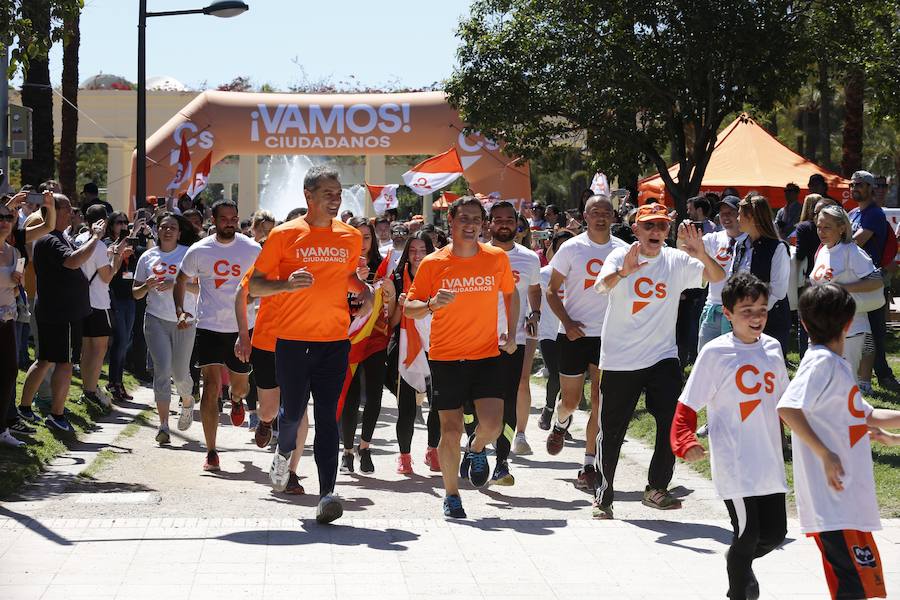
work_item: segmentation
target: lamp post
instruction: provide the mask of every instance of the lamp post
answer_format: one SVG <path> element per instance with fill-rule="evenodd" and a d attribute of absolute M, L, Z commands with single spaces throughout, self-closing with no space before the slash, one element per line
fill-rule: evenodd
<path fill-rule="evenodd" d="M 137 145 L 135 166 L 137 170 L 135 176 L 135 205 L 138 209 L 145 205 L 147 196 L 146 179 L 146 52 L 146 21 L 148 17 L 175 16 L 179 15 L 200 14 L 215 16 L 222 18 L 234 17 L 248 10 L 249 6 L 244 1 L 226 0 L 214 2 L 204 8 L 156 12 L 147 12 L 147 0 L 139 0 L 137 99 Z"/>

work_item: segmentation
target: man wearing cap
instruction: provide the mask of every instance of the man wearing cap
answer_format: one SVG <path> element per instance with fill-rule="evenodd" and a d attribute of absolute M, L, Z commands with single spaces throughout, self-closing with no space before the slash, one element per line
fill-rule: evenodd
<path fill-rule="evenodd" d="M 675 330 L 680 295 L 686 289 L 702 287 L 705 281 L 718 282 L 726 278 L 724 269 L 706 250 L 701 233 L 684 222 L 679 229 L 679 242 L 683 250 L 665 247 L 671 220 L 664 205 L 643 205 L 638 210 L 633 228 L 637 241 L 628 248 L 612 250 L 601 269 L 594 289 L 609 296 L 609 304 L 603 324 L 600 363 L 602 370 L 600 385 L 602 398 L 598 461 L 600 481 L 594 505 L 594 518 L 612 518 L 613 482 L 622 443 L 640 395 L 644 392 L 647 409 L 656 421 L 657 436 L 642 503 L 647 506 L 663 510 L 678 508 L 681 503 L 668 492 L 675 461 L 669 439 L 669 433 L 682 383 L 682 371 L 678 359 Z"/>
<path fill-rule="evenodd" d="M 787 239 L 798 223 L 802 205 L 798 202 L 800 187 L 793 183 L 788 183 L 784 189 L 785 200 L 786 202 L 785 206 L 779 209 L 776 214 L 775 225 L 782 239 Z"/>
<path fill-rule="evenodd" d="M 881 268 L 885 244 L 889 229 L 886 217 L 881 207 L 874 200 L 875 177 L 868 171 L 858 171 L 852 174 L 850 186 L 852 198 L 859 206 L 851 211 L 849 216 L 853 232 L 853 239 L 871 258 L 876 268 Z M 885 309 L 881 307 L 868 313 L 875 349 L 875 357 L 874 370 L 881 386 L 892 391 L 900 391 L 900 385 L 886 361 L 885 349 L 886 327 Z"/>
<path fill-rule="evenodd" d="M 114 212 L 112 205 L 108 202 L 100 199 L 98 186 L 93 182 L 89 182 L 83 185 L 81 207 L 84 212 L 94 204 L 99 204 L 105 207 L 108 216 Z"/>

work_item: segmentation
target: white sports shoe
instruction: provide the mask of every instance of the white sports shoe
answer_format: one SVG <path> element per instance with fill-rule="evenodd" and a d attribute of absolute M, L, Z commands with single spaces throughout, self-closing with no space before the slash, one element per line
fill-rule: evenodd
<path fill-rule="evenodd" d="M 512 452 L 518 456 L 524 456 L 534 454 L 525 436 L 524 431 L 516 434 L 513 443 Z"/>
<path fill-rule="evenodd" d="M 194 403 L 192 398 L 190 404 L 186 404 L 184 399 L 182 399 L 180 412 L 177 424 L 178 431 L 185 431 L 189 429 L 193 421 L 193 415 Z"/>
<path fill-rule="evenodd" d="M 105 408 L 112 408 L 112 400 L 110 396 L 99 386 L 98 386 L 96 391 L 96 395 L 99 400 L 101 405 Z"/>
<path fill-rule="evenodd" d="M 273 489 L 278 492 L 283 492 L 287 485 L 290 473 L 289 466 L 290 459 L 293 451 L 286 456 L 282 455 L 276 448 L 274 455 L 272 464 L 269 471 L 270 479 Z"/>
<path fill-rule="evenodd" d="M 5 431 L 0 432 L 0 445 L 5 446 L 17 448 L 25 445 L 25 443 L 19 440 L 12 435 L 8 428 L 4 430 Z"/>
<path fill-rule="evenodd" d="M 343 508 L 339 499 L 334 494 L 327 494 L 320 499 L 317 508 L 316 521 L 321 524 L 331 523 L 341 517 L 343 513 Z"/>

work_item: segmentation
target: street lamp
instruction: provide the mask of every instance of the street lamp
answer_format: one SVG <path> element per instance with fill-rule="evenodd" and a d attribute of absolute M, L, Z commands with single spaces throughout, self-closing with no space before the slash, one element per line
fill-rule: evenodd
<path fill-rule="evenodd" d="M 136 209 L 145 206 L 147 196 L 146 183 L 146 102 L 146 42 L 145 38 L 146 20 L 149 17 L 172 16 L 194 14 L 202 14 L 225 18 L 237 16 L 250 9 L 244 1 L 224 0 L 214 2 L 204 8 L 156 12 L 147 12 L 147 0 L 139 0 L 137 100 L 137 143 L 135 184 L 135 197 Z"/>

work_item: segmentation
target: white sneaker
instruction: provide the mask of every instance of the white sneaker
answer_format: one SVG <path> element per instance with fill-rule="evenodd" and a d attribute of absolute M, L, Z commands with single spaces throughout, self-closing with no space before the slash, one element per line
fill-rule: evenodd
<path fill-rule="evenodd" d="M 289 466 L 290 459 L 293 451 L 286 456 L 282 455 L 276 448 L 269 474 L 271 483 L 274 490 L 278 492 L 283 492 L 287 485 L 290 473 Z"/>
<path fill-rule="evenodd" d="M 102 407 L 107 408 L 112 408 L 112 400 L 110 396 L 98 385 L 96 392 L 96 396 L 99 400 Z"/>
<path fill-rule="evenodd" d="M 19 440 L 12 435 L 8 428 L 1 432 L 0 433 L 0 445 L 5 446 L 17 448 L 20 447 L 25 446 L 25 443 Z"/>
<path fill-rule="evenodd" d="M 534 454 L 526 438 L 524 432 L 520 432 L 515 435 L 512 450 L 517 456 L 524 456 Z"/>
<path fill-rule="evenodd" d="M 322 497 L 319 502 L 317 508 L 316 521 L 321 524 L 331 523 L 341 517 L 343 513 L 343 508 L 339 499 L 334 494 L 329 494 Z"/>
<path fill-rule="evenodd" d="M 192 398 L 190 404 L 186 404 L 184 399 L 182 399 L 180 412 L 177 424 L 178 431 L 185 431 L 189 429 L 193 421 L 193 415 L 194 403 Z"/>

